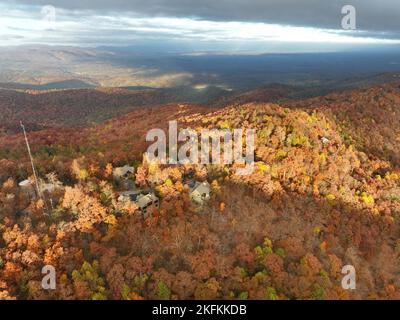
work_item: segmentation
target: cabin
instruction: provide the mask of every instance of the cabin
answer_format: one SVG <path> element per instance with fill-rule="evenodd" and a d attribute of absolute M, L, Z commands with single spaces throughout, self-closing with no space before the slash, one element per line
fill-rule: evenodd
<path fill-rule="evenodd" d="M 148 210 L 148 209 L 153 208 L 159 208 L 159 202 L 160 202 L 158 198 L 154 193 L 150 191 L 140 190 L 133 190 L 131 191 L 121 192 L 119 197 L 117 201 L 122 202 L 130 201 L 136 204 L 143 215 L 145 217 L 147 216 Z"/>
<path fill-rule="evenodd" d="M 132 167 L 125 165 L 127 166 L 122 167 L 118 167 L 113 170 L 113 175 L 114 179 L 121 188 L 125 190 L 130 190 L 135 187 L 134 180 L 134 175 L 135 171 L 134 167 Z"/>
<path fill-rule="evenodd" d="M 31 181 L 27 179 L 28 180 L 24 180 L 20 182 L 18 183 L 20 184 L 18 184 L 21 189 L 28 188 L 29 188 L 33 187 Z"/>
<path fill-rule="evenodd" d="M 63 185 L 59 182 L 53 182 L 47 183 L 40 179 L 39 184 L 39 189 L 42 194 L 45 193 L 49 193 L 49 194 L 53 193 L 58 190 L 63 189 Z M 18 184 L 21 190 L 31 199 L 36 197 L 36 192 L 35 187 L 33 182 L 29 180 L 23 180 Z"/>
<path fill-rule="evenodd" d="M 136 202 L 136 201 L 138 197 L 141 193 L 141 191 L 139 190 L 130 190 L 132 191 L 128 191 L 122 192 L 120 193 L 118 199 L 119 202 L 125 202 L 127 201 Z"/>
<path fill-rule="evenodd" d="M 147 215 L 148 209 L 153 208 L 159 208 L 159 200 L 157 196 L 153 193 L 152 192 L 144 195 L 140 195 L 137 200 L 136 203 L 144 216 L 145 218 Z"/>
<path fill-rule="evenodd" d="M 199 205 L 202 205 L 211 198 L 211 188 L 210 184 L 206 181 L 204 182 L 196 182 L 192 188 L 191 189 L 190 193 L 190 197 L 192 201 Z"/>
<path fill-rule="evenodd" d="M 126 165 L 122 167 L 120 167 L 114 168 L 113 173 L 114 179 L 119 180 L 129 179 L 132 178 L 135 171 L 134 167 L 133 167 Z"/>
<path fill-rule="evenodd" d="M 34 187 L 33 183 L 29 180 L 28 179 L 26 180 L 20 181 L 18 185 L 21 190 L 25 195 L 31 199 L 35 198 L 36 196 L 35 188 Z"/>

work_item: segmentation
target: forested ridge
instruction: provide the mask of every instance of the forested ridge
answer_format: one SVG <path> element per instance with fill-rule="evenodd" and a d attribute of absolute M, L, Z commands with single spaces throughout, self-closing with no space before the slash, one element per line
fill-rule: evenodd
<path fill-rule="evenodd" d="M 256 102 L 213 109 L 193 104 L 172 104 L 135 110 L 100 124 L 73 129 L 66 125 L 28 132 L 39 178 L 61 186 L 42 200 L 28 196 L 18 184 L 25 179 L 32 179 L 32 172 L 22 134 L 0 132 L 0 299 L 346 299 L 400 299 L 399 254 L 400 173 L 398 163 L 400 88 L 397 83 L 382 86 L 331 94 L 326 96 L 277 104 Z M 151 128 L 166 129 L 170 120 L 177 120 L 180 128 L 205 129 L 256 129 L 255 170 L 248 176 L 235 176 L 237 165 L 161 165 L 142 156 L 148 145 L 144 137 Z M 137 188 L 151 188 L 160 200 L 160 208 L 155 208 L 144 218 L 135 205 L 118 201 L 118 195 L 122 188 L 113 178 L 113 169 L 126 165 L 136 168 L 132 178 Z M 211 199 L 200 208 L 190 197 L 189 180 L 210 183 Z M 344 290 L 341 285 L 342 266 L 352 264 L 357 272 L 357 290 Z M 43 290 L 41 268 L 45 265 L 53 265 L 57 272 L 57 290 Z"/>

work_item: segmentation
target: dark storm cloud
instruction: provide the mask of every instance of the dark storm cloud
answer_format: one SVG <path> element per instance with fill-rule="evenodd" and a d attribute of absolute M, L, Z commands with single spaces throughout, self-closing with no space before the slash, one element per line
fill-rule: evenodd
<path fill-rule="evenodd" d="M 353 5 L 357 8 L 358 29 L 375 32 L 400 32 L 400 0 L 394 0 L 261 0 L 200 0 L 196 1 L 188 0 L 111 0 L 15 0 L 12 2 L 33 5 L 51 5 L 62 8 L 81 10 L 90 10 L 98 13 L 107 12 L 130 12 L 148 16 L 185 17 L 194 17 L 207 20 L 226 21 L 239 21 L 273 23 L 289 25 L 339 29 L 341 25 L 341 8 L 347 4 Z"/>

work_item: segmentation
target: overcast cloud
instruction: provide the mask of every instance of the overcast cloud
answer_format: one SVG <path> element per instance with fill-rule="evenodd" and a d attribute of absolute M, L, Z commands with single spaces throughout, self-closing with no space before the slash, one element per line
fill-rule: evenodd
<path fill-rule="evenodd" d="M 396 0 L 268 0 L 148 0 L 70 0 L 16 0 L 11 2 L 35 5 L 53 5 L 57 7 L 69 9 L 92 10 L 98 12 L 132 12 L 149 16 L 182 17 L 195 17 L 207 20 L 257 22 L 324 28 L 340 28 L 340 10 L 345 4 L 350 4 L 356 7 L 358 15 L 358 24 L 360 29 L 372 31 L 391 31 L 396 32 L 400 31 L 400 2 Z"/>
<path fill-rule="evenodd" d="M 400 44 L 400 0 L 326 0 L 205 0 L 201 1 L 169 0 L 126 1 L 120 0 L 107 1 L 103 0 L 22 0 L 0 1 L 0 36 L 3 44 L 40 43 L 95 45 L 104 44 L 112 45 L 129 44 L 133 41 L 155 40 L 168 41 L 228 42 L 242 44 L 247 41 L 252 44 L 256 42 L 329 43 L 349 44 L 354 43 Z M 345 31 L 341 29 L 341 8 L 347 4 L 355 6 L 357 13 L 357 31 Z M 45 5 L 53 5 L 56 9 L 56 27 L 47 27 L 40 8 Z"/>

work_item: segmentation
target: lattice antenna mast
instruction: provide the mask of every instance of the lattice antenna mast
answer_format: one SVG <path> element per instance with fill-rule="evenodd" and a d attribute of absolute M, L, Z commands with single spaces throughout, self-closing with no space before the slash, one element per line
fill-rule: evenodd
<path fill-rule="evenodd" d="M 20 125 L 21 125 L 23 131 L 26 144 L 29 156 L 31 163 L 33 173 L 34 177 L 36 190 L 37 194 L 38 197 L 43 200 L 42 198 L 42 194 L 39 185 L 38 178 L 31 151 L 25 128 L 25 127 L 22 122 L 23 121 L 20 121 Z"/>

